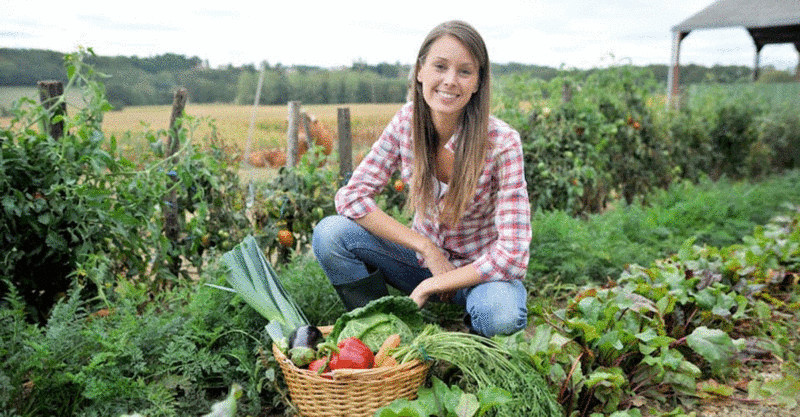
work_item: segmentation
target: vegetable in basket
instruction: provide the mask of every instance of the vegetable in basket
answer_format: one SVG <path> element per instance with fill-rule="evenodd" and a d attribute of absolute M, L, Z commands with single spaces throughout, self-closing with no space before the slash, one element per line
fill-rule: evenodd
<path fill-rule="evenodd" d="M 329 371 L 328 365 L 329 361 L 327 357 L 322 357 L 311 362 L 308 367 L 308 370 L 320 374 Z"/>
<path fill-rule="evenodd" d="M 338 342 L 338 352 L 333 353 L 330 360 L 329 367 L 331 370 L 342 369 L 367 369 L 372 368 L 374 361 L 374 355 L 370 348 L 360 340 L 354 337 L 350 337 Z"/>
<path fill-rule="evenodd" d="M 389 295 L 373 301 L 362 307 L 357 308 L 340 316 L 335 323 L 333 328 L 327 339 L 336 343 L 349 337 L 356 337 L 362 341 L 374 352 L 378 351 L 385 340 L 393 334 L 398 334 L 404 343 L 409 343 L 424 326 L 424 321 L 421 313 L 415 302 L 406 296 L 393 296 Z"/>
<path fill-rule="evenodd" d="M 270 322 L 266 328 L 273 341 L 279 342 L 296 329 L 301 326 L 310 324 L 300 308 L 283 287 L 274 270 L 264 256 L 253 236 L 247 236 L 244 240 L 222 256 L 222 260 L 229 269 L 228 281 L 233 288 L 209 285 L 213 287 L 237 293 L 252 307 Z"/>
<path fill-rule="evenodd" d="M 317 345 L 324 340 L 323 335 L 319 328 L 311 325 L 303 325 L 294 330 L 288 339 L 288 356 L 296 366 L 303 367 L 315 360 L 317 355 Z"/>

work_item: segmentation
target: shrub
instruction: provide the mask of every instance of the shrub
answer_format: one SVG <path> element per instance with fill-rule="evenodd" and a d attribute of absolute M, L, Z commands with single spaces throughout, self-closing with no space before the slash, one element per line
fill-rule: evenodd
<path fill-rule="evenodd" d="M 169 285 L 179 276 L 188 277 L 188 271 L 180 259 L 187 259 L 195 268 L 202 269 L 204 253 L 212 247 L 227 249 L 249 224 L 244 214 L 244 196 L 239 190 L 237 176 L 228 167 L 229 158 L 214 129 L 207 140 L 208 148 L 203 150 L 193 141 L 192 134 L 199 121 L 184 116 L 177 132 L 182 146 L 178 153 L 167 159 L 157 157 L 143 158 L 144 169 L 119 155 L 115 137 L 106 138 L 101 131 L 103 116 L 110 108 L 94 70 L 82 62 L 87 51 L 67 55 L 66 62 L 70 79 L 65 89 L 80 88 L 84 106 L 68 117 L 54 116 L 51 110 L 30 101 L 16 106 L 10 127 L 0 127 L 0 233 L 3 256 L 0 260 L 0 276 L 8 277 L 27 303 L 34 319 L 45 320 L 56 299 L 64 294 L 73 280 L 95 284 L 98 290 L 111 283 L 102 281 L 101 277 L 140 277 L 156 290 Z M 162 234 L 165 194 L 175 192 L 181 235 L 174 243 Z M 63 137 L 56 139 L 31 128 L 38 123 L 42 125 L 61 119 L 65 122 Z M 166 130 L 144 133 L 156 151 L 168 134 Z M 0 283 L 0 294 L 6 294 L 7 286 Z M 101 269 L 101 274 L 89 273 Z"/>
<path fill-rule="evenodd" d="M 93 253 L 101 252 L 117 260 L 116 268 L 134 273 L 146 270 L 148 249 L 146 241 L 130 231 L 151 220 L 159 196 L 163 195 L 164 187 L 147 175 L 140 175 L 130 171 L 130 164 L 118 158 L 114 141 L 110 141 L 108 151 L 103 146 L 107 143 L 101 131 L 102 113 L 110 108 L 103 96 L 103 86 L 92 79 L 93 72 L 84 68 L 81 54 L 67 56 L 68 71 L 72 74 L 68 86 L 83 85 L 86 107 L 65 120 L 64 137 L 57 139 L 31 129 L 38 122 L 50 121 L 53 116 L 51 109 L 31 105 L 27 111 L 18 106 L 11 126 L 0 128 L 0 191 L 2 198 L 0 232 L 4 256 L 0 262 L 0 275 L 13 278 L 13 283 L 38 319 L 43 319 L 59 295 L 67 290 L 76 266 Z"/>
<path fill-rule="evenodd" d="M 664 135 L 657 131 L 659 125 L 655 123 L 657 103 L 652 100 L 655 83 L 651 73 L 628 66 L 617 66 L 592 73 L 582 79 L 561 77 L 545 82 L 518 76 L 501 79 L 495 113 L 520 131 L 525 155 L 526 177 L 533 208 L 547 210 L 566 210 L 575 214 L 602 211 L 614 191 L 625 197 L 628 203 L 655 187 L 664 187 L 674 179 L 671 142 L 663 141 Z"/>

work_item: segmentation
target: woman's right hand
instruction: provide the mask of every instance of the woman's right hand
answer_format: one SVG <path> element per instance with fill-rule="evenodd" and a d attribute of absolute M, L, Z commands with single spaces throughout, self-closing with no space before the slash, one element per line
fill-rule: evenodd
<path fill-rule="evenodd" d="M 455 269 L 455 267 L 446 257 L 443 251 L 434 244 L 430 242 L 421 253 L 426 265 L 431 272 L 435 280 L 436 275 L 440 275 Z M 439 299 L 444 302 L 448 302 L 452 298 L 456 291 L 449 291 L 447 292 L 439 292 L 438 295 Z"/>
<path fill-rule="evenodd" d="M 432 242 L 429 242 L 421 253 L 427 267 L 431 272 L 433 276 L 439 275 L 455 269 L 454 265 L 448 260 L 443 251 Z"/>

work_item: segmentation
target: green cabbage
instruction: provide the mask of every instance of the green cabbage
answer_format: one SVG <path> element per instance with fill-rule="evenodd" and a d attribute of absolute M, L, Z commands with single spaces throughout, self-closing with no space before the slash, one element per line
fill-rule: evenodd
<path fill-rule="evenodd" d="M 400 334 L 402 343 L 409 343 L 424 326 L 424 321 L 421 313 L 415 302 L 406 296 L 385 296 L 366 305 L 344 314 L 337 320 L 328 339 L 337 342 L 349 337 L 356 337 L 366 344 L 373 352 L 377 351 L 386 338 L 393 334 Z"/>

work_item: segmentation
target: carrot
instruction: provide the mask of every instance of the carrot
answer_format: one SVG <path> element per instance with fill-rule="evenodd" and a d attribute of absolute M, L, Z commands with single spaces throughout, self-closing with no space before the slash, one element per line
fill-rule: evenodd
<path fill-rule="evenodd" d="M 397 348 L 401 342 L 401 338 L 399 334 L 393 334 L 387 337 L 379 349 L 375 357 L 374 363 L 376 368 L 382 366 L 384 361 L 388 360 L 388 351 L 391 349 Z M 396 364 L 396 361 L 393 362 Z"/>
<path fill-rule="evenodd" d="M 389 367 L 398 365 L 397 361 L 394 357 L 390 356 L 386 356 L 383 360 L 380 365 L 375 365 L 378 367 Z"/>

